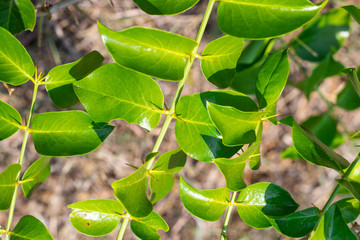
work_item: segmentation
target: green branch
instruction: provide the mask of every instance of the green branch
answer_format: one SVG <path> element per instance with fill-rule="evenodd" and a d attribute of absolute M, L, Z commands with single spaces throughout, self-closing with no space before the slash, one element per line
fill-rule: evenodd
<path fill-rule="evenodd" d="M 221 236 L 220 240 L 225 240 L 227 228 L 229 222 L 233 207 L 234 207 L 237 194 L 237 192 L 233 192 L 231 199 L 230 205 L 226 213 L 225 219 L 222 230 L 221 235 Z"/>

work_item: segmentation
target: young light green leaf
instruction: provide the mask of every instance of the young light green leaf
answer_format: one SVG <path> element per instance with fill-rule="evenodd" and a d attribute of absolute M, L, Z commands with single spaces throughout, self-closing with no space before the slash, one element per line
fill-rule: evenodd
<path fill-rule="evenodd" d="M 336 105 L 348 111 L 358 109 L 356 108 L 360 107 L 360 98 L 358 94 L 356 92 L 353 86 L 350 82 L 347 82 L 345 86 L 341 92 L 337 95 L 337 98 Z"/>
<path fill-rule="evenodd" d="M 53 240 L 53 239 L 49 232 L 42 222 L 35 218 L 35 217 L 28 215 L 26 215 L 20 219 L 16 226 L 11 233 L 10 238 L 10 240 Z"/>
<path fill-rule="evenodd" d="M 125 67 L 130 68 L 143 73 L 160 79 L 177 81 L 182 79 L 184 75 L 184 71 L 186 63 L 192 54 L 192 52 L 197 45 L 195 41 L 175 34 L 155 29 L 151 29 L 139 27 L 134 27 L 122 31 L 116 32 L 109 29 L 99 23 L 98 25 L 101 36 L 105 45 L 115 61 L 117 63 Z"/>
<path fill-rule="evenodd" d="M 234 191 L 239 191 L 246 187 L 246 184 L 243 178 L 243 175 L 247 160 L 251 157 L 252 154 L 256 151 L 260 144 L 259 142 L 258 144 L 254 144 L 248 148 L 245 152 L 238 156 L 238 157 L 231 159 L 222 158 L 214 159 L 216 166 L 220 169 L 226 180 L 226 186 L 229 190 Z"/>
<path fill-rule="evenodd" d="M 249 42 L 244 49 L 238 61 L 236 69 L 236 73 L 234 77 L 232 82 L 231 87 L 235 90 L 242 93 L 255 95 L 255 90 L 256 80 L 259 70 L 266 58 L 270 52 L 275 42 L 275 39 L 267 39 L 263 40 L 254 40 Z"/>
<path fill-rule="evenodd" d="M 62 112 L 55 112 L 41 113 L 34 116 L 31 130 L 36 150 L 39 154 L 49 156 L 72 156 L 85 154 L 94 150 L 101 144 L 112 131 L 114 127 L 109 125 L 99 127 L 85 112 L 79 111 L 66 111 Z"/>
<path fill-rule="evenodd" d="M 356 71 L 354 68 L 347 68 L 349 69 L 345 69 L 344 72 L 346 73 L 349 80 L 352 84 L 354 88 L 354 89 L 360 98 L 360 83 L 357 72 Z"/>
<path fill-rule="evenodd" d="M 207 190 L 203 190 L 197 189 L 193 187 L 186 183 L 184 179 L 181 176 L 180 183 L 180 194 L 181 200 L 187 210 L 193 214 L 193 215 L 206 221 L 217 221 L 221 216 L 226 209 L 229 197 L 229 192 L 226 188 Z"/>
<path fill-rule="evenodd" d="M 254 39 L 258 39 L 274 37 L 286 34 L 295 30 L 304 25 L 316 16 L 326 4 L 327 0 L 324 1 L 318 4 L 314 4 L 306 0 L 301 0 L 295 1 L 289 0 L 285 1 L 271 0 L 220 0 L 217 14 L 218 24 L 222 32 L 231 35 L 244 38 Z"/>
<path fill-rule="evenodd" d="M 349 12 L 354 19 L 360 24 L 360 9 L 353 5 L 349 5 L 345 6 L 342 6 L 342 8 Z"/>
<path fill-rule="evenodd" d="M 118 201 L 105 199 L 94 199 L 92 200 L 87 200 L 75 203 L 68 205 L 68 209 L 69 208 L 73 209 L 70 215 L 70 222 L 78 231 L 82 233 L 93 237 L 106 235 L 112 232 L 120 222 L 123 211 L 123 207 Z"/>
<path fill-rule="evenodd" d="M 46 156 L 43 156 L 37 160 L 27 169 L 22 178 L 22 181 L 28 181 L 22 184 L 22 188 L 24 195 L 28 198 L 30 198 L 32 194 L 46 179 L 49 175 L 51 170 L 50 165 L 50 157 Z"/>
<path fill-rule="evenodd" d="M 213 122 L 223 137 L 222 142 L 227 146 L 235 146 L 253 143 L 256 139 L 256 130 L 261 123 L 261 119 L 265 116 L 265 112 L 247 112 L 241 111 L 233 107 L 229 106 L 222 106 L 212 103 L 208 102 L 207 106 L 210 117 Z"/>
<path fill-rule="evenodd" d="M 176 107 L 176 113 L 179 119 L 177 121 L 175 127 L 175 133 L 177 141 L 182 150 L 188 155 L 197 160 L 207 162 L 212 162 L 212 159 L 219 158 L 228 158 L 234 155 L 241 147 L 227 147 L 223 145 L 221 137 L 210 118 L 206 108 L 206 101 L 228 106 L 232 106 L 245 111 L 258 110 L 256 103 L 249 97 L 243 94 L 230 91 L 212 91 L 210 92 L 205 92 L 200 94 L 188 95 L 181 98 Z"/>
<path fill-rule="evenodd" d="M 9 32 L 3 28 L 0 27 L 0 73 L 1 71 L 0 81 L 16 86 L 24 83 L 31 79 L 35 71 L 34 64 L 31 58 L 25 49 L 19 41 Z"/>
<path fill-rule="evenodd" d="M 285 235 L 293 238 L 297 238 L 304 237 L 310 233 L 314 229 L 319 216 L 319 209 L 315 207 L 311 207 L 313 208 L 308 208 L 294 213 L 287 216 L 283 218 L 278 219 L 274 219 L 268 218 L 269 221 L 276 230 Z"/>
<path fill-rule="evenodd" d="M 339 209 L 346 223 L 350 223 L 355 221 L 359 215 L 360 213 L 360 201 L 355 198 L 344 198 L 346 199 L 342 199 L 334 203 Z"/>
<path fill-rule="evenodd" d="M 75 91 L 81 102 L 90 115 L 95 121 L 107 123 L 115 119 L 123 119 L 130 123 L 135 123 L 150 131 L 156 127 L 160 121 L 161 115 L 160 111 L 163 106 L 163 95 L 159 86 L 154 80 L 147 76 L 125 68 L 114 63 L 102 66 L 80 81 L 73 83 Z"/>
<path fill-rule="evenodd" d="M 150 200 L 153 204 L 158 201 L 167 195 L 171 190 L 174 184 L 174 179 L 173 175 L 181 170 L 184 166 L 186 162 L 186 154 L 179 148 L 168 152 L 159 157 L 150 173 L 150 188 L 151 192 L 150 196 Z"/>
<path fill-rule="evenodd" d="M 282 188 L 274 184 L 270 183 L 263 182 L 259 182 L 251 185 L 247 187 L 241 191 L 237 200 L 238 205 L 237 209 L 240 216 L 245 223 L 255 228 L 266 228 L 272 226 L 267 219 L 267 217 L 276 218 L 288 215 L 294 212 L 298 208 L 298 204 L 294 201 L 288 192 Z"/>
<path fill-rule="evenodd" d="M 18 111 L 11 106 L 6 103 L 2 101 L 0 101 L 0 141 L 1 141 L 11 136 L 17 132 L 21 126 L 22 119 Z"/>
<path fill-rule="evenodd" d="M 116 198 L 120 201 L 128 213 L 132 216 L 138 218 L 145 217 L 149 215 L 153 210 L 153 206 L 147 197 L 146 191 L 148 184 L 146 173 L 146 169 L 145 165 L 144 165 L 130 175 L 122 179 L 115 182 L 111 185 L 114 190 L 114 194 Z"/>
<path fill-rule="evenodd" d="M 0 3 L 0 26 L 6 29 L 13 34 L 17 34 L 23 31 L 28 30 L 33 31 L 34 27 L 35 27 L 36 17 L 34 5 L 32 4 L 30 0 L 2 0 Z"/>
<path fill-rule="evenodd" d="M 319 16 L 315 21 L 305 27 L 301 34 L 296 38 L 295 38 L 291 44 L 295 50 L 297 55 L 305 60 L 312 61 L 319 61 L 323 59 L 327 56 L 329 52 L 336 52 L 342 45 L 346 39 L 349 35 L 349 30 L 350 26 L 351 18 L 347 11 L 341 8 L 337 8 Z"/>
<path fill-rule="evenodd" d="M 287 50 L 281 50 L 269 56 L 261 67 L 256 81 L 256 90 L 255 90 L 259 105 L 260 109 L 264 108 L 269 105 L 275 103 L 280 96 L 286 84 L 290 69 L 289 65 L 288 54 Z"/>
<path fill-rule="evenodd" d="M 257 130 L 256 136 L 256 140 L 254 144 L 258 144 L 257 148 L 256 149 L 252 154 L 256 156 L 252 156 L 249 160 L 249 165 L 250 169 L 255 170 L 259 169 L 261 164 L 261 156 L 260 149 L 262 137 L 263 129 L 263 122 L 261 122 L 258 129 Z"/>
<path fill-rule="evenodd" d="M 341 179 L 336 179 L 336 181 L 344 187 L 348 189 L 352 194 L 355 197 L 360 201 L 360 181 L 355 180 L 351 179 L 345 179 L 347 180 Z"/>
<path fill-rule="evenodd" d="M 209 81 L 218 87 L 222 88 L 226 88 L 230 86 L 234 76 L 236 72 L 236 68 L 237 62 L 241 54 L 244 43 L 243 39 L 230 36 L 224 36 L 213 41 L 208 44 L 205 48 L 202 54 L 201 63 L 201 68 L 204 75 Z"/>
<path fill-rule="evenodd" d="M 74 91 L 72 83 L 85 77 L 102 65 L 104 58 L 100 53 L 96 51 L 92 51 L 77 61 L 75 62 L 57 66 L 50 70 L 46 79 L 45 80 L 46 88 L 54 104 L 60 108 L 68 108 L 76 104 L 79 100 Z"/>
<path fill-rule="evenodd" d="M 292 125 L 293 129 L 292 136 L 295 148 L 302 158 L 316 165 L 328 167 L 340 172 L 344 169 L 349 166 L 349 162 L 341 156 L 335 152 L 319 140 L 314 134 L 297 124 L 294 120 Z"/>
<path fill-rule="evenodd" d="M 265 116 L 269 122 L 273 123 L 271 124 L 277 125 L 278 123 L 277 117 L 276 114 L 277 102 L 276 100 L 273 104 L 269 105 L 265 108 L 266 115 Z"/>
<path fill-rule="evenodd" d="M 18 164 L 13 164 L 9 166 L 4 170 L 4 171 L 0 173 L 0 197 L 1 195 L 0 202 L 0 211 L 7 210 L 10 206 L 12 200 L 13 194 L 17 185 L 16 184 L 16 179 L 22 167 Z"/>
<path fill-rule="evenodd" d="M 163 218 L 156 213 L 157 212 L 152 211 L 149 215 L 143 218 L 133 218 L 132 221 L 135 221 L 139 223 L 147 225 L 147 226 L 156 230 L 160 229 L 167 232 L 169 229 L 169 227 Z"/>
<path fill-rule="evenodd" d="M 134 234 L 141 239 L 146 240 L 157 240 L 161 239 L 157 231 L 159 229 L 163 230 L 167 232 L 170 229 L 164 219 L 159 216 L 158 214 L 153 211 L 146 217 L 144 218 L 136 218 L 132 220 L 130 226 Z"/>
<path fill-rule="evenodd" d="M 351 230 L 347 225 L 339 209 L 336 205 L 332 205 L 325 214 L 322 218 L 319 225 L 316 230 L 315 233 L 309 240 L 345 240 L 343 239 L 350 240 L 357 240 L 357 237 Z"/>
<path fill-rule="evenodd" d="M 135 3 L 145 12 L 149 14 L 156 15 L 168 15 L 177 14 L 185 11 L 195 5 L 199 0 L 183 0 L 179 1 L 167 0 L 134 0 Z"/>

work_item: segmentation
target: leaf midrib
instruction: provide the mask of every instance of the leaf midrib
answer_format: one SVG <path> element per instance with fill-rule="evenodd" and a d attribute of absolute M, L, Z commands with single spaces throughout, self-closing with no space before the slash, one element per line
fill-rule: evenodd
<path fill-rule="evenodd" d="M 4 51 L 0 51 L 0 54 L 7 60 L 12 64 L 10 65 L 14 65 L 23 75 L 29 79 L 33 78 L 32 77 L 22 69 L 9 58 L 2 52 Z"/>

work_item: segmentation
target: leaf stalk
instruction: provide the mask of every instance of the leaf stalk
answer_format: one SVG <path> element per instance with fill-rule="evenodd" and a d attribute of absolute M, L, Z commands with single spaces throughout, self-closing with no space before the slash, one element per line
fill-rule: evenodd
<path fill-rule="evenodd" d="M 230 218 L 232 211 L 233 207 L 234 207 L 237 195 L 237 192 L 233 192 L 230 202 L 229 206 L 226 213 L 225 219 L 222 230 L 221 235 L 221 236 L 220 240 L 225 240 L 226 238 L 226 234 L 228 223 L 229 225 Z"/>

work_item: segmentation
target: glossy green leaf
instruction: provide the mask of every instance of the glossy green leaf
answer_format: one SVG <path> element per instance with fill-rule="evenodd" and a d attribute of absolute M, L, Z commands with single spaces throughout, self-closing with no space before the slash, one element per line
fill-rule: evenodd
<path fill-rule="evenodd" d="M 164 231 L 168 231 L 169 229 L 169 227 L 163 218 L 156 213 L 157 212 L 152 211 L 149 215 L 143 218 L 133 218 L 132 221 L 134 221 L 147 225 L 147 226 L 157 230 L 160 229 Z"/>
<path fill-rule="evenodd" d="M 22 181 L 26 181 L 26 182 L 22 184 L 22 189 L 24 193 L 24 195 L 28 198 L 30 198 L 33 192 L 46 180 L 49 175 L 51 170 L 50 165 L 50 157 L 44 156 L 43 156 L 37 160 L 27 169 L 22 178 Z"/>
<path fill-rule="evenodd" d="M 113 63 L 102 66 L 80 81 L 74 83 L 75 92 L 87 111 L 96 122 L 103 122 L 107 123 L 115 119 L 123 119 L 130 123 L 135 123 L 150 131 L 158 125 L 161 117 L 159 110 L 162 110 L 163 104 L 163 95 L 159 86 L 154 80 L 147 76 L 125 68 Z"/>
<path fill-rule="evenodd" d="M 304 87 L 304 91 L 307 98 L 311 97 L 310 96 L 310 93 L 316 89 L 325 78 L 335 75 L 339 74 L 344 68 L 344 67 L 341 63 L 334 60 L 331 54 L 330 54 L 325 57 L 313 71 L 310 77 L 305 80 Z"/>
<path fill-rule="evenodd" d="M 237 62 L 241 54 L 244 44 L 243 39 L 230 36 L 224 36 L 213 41 L 208 44 L 205 48 L 202 54 L 201 63 L 201 68 L 204 75 L 209 81 L 218 87 L 223 88 L 229 87 L 232 81 L 236 71 Z"/>
<path fill-rule="evenodd" d="M 319 61 L 323 59 L 327 56 L 329 52 L 336 52 L 342 45 L 346 39 L 349 35 L 349 30 L 350 26 L 351 18 L 347 11 L 341 8 L 338 8 L 321 15 L 314 21 L 310 24 L 306 26 L 300 35 L 296 38 L 294 40 L 291 45 L 295 48 L 296 54 L 305 60 L 312 61 Z"/>
<path fill-rule="evenodd" d="M 315 17 L 326 4 L 327 0 L 319 4 L 314 4 L 306 0 L 296 0 L 298 1 L 288 0 L 281 1 L 275 0 L 220 0 L 217 14 L 218 24 L 222 32 L 231 35 L 244 38 L 255 39 L 274 37 L 286 34 L 299 28 Z"/>
<path fill-rule="evenodd" d="M 269 56 L 261 67 L 257 77 L 256 84 L 256 96 L 258 100 L 259 105 L 261 109 L 276 102 L 280 96 L 286 84 L 290 69 L 289 65 L 288 54 L 287 50 L 281 50 Z"/>
<path fill-rule="evenodd" d="M 360 214 L 360 201 L 354 198 L 344 198 L 346 199 L 342 199 L 334 203 L 340 210 L 341 213 L 346 223 L 350 223 L 355 221 Z"/>
<path fill-rule="evenodd" d="M 354 110 L 360 107 L 360 98 L 359 96 L 354 89 L 353 85 L 349 82 L 348 81 L 342 91 L 338 94 L 337 98 L 336 105 L 346 110 Z"/>
<path fill-rule="evenodd" d="M 3 28 L 0 27 L 0 70 L 1 74 L 0 77 L 0 81 L 16 86 L 24 83 L 31 79 L 35 71 L 34 64 L 31 58 L 25 49 L 17 39 L 9 32 Z"/>
<path fill-rule="evenodd" d="M 184 166 L 186 162 L 186 154 L 179 148 L 174 150 L 173 150 L 161 155 L 150 172 L 150 185 L 151 195 L 150 199 L 153 204 L 158 201 L 167 195 L 171 190 L 174 184 L 174 179 L 173 175 L 181 170 Z"/>
<path fill-rule="evenodd" d="M 18 164 L 13 164 L 9 166 L 4 170 L 4 171 L 0 173 L 0 197 L 1 195 L 0 202 L 0 211 L 5 210 L 7 210 L 10 206 L 15 189 L 16 185 L 16 180 L 17 176 L 21 169 L 21 166 Z"/>
<path fill-rule="evenodd" d="M 273 103 L 274 104 L 268 105 L 265 109 L 266 114 L 265 116 L 269 122 L 270 122 L 275 125 L 279 124 L 278 123 L 277 117 L 276 115 L 277 101 Z"/>
<path fill-rule="evenodd" d="M 8 30 L 13 34 L 17 34 L 25 30 L 33 31 L 35 26 L 36 18 L 35 10 L 34 6 L 30 0 L 0 0 L 0 26 Z"/>
<path fill-rule="evenodd" d="M 147 217 L 143 218 L 133 219 L 131 222 L 130 226 L 134 234 L 141 239 L 146 240 L 156 240 L 160 239 L 160 237 L 157 231 L 159 229 L 166 231 L 170 230 L 167 224 L 158 214 L 153 211 Z"/>
<path fill-rule="evenodd" d="M 250 159 L 251 155 L 256 151 L 260 144 L 253 144 L 253 145 L 249 147 L 246 151 L 237 157 L 235 158 L 230 159 L 222 158 L 214 159 L 216 166 L 220 169 L 226 180 L 226 186 L 229 190 L 234 191 L 239 191 L 246 187 L 246 184 L 243 177 L 244 171 L 246 164 L 247 160 Z"/>
<path fill-rule="evenodd" d="M 355 197 L 360 201 L 360 181 L 355 180 L 351 179 L 344 180 L 342 179 L 336 179 L 336 181 L 344 187 L 348 189 L 352 194 Z"/>
<path fill-rule="evenodd" d="M 347 225 L 338 207 L 334 205 L 332 205 L 325 214 L 322 218 L 319 225 L 316 230 L 315 233 L 309 240 L 345 240 L 343 239 L 350 240 L 355 240 L 359 239 L 356 236 Z"/>
<path fill-rule="evenodd" d="M 32 216 L 28 215 L 26 215 L 20 219 L 16 226 L 13 230 L 11 235 L 10 236 L 10 240 L 53 240 L 53 239 L 49 232 L 43 223 L 39 220 Z"/>
<path fill-rule="evenodd" d="M 360 24 L 360 9 L 353 5 L 349 5 L 347 6 L 343 6 L 342 8 L 349 12 L 354 19 Z"/>
<path fill-rule="evenodd" d="M 261 122 L 257 130 L 256 136 L 256 140 L 254 144 L 258 144 L 257 148 L 256 149 L 253 154 L 255 156 L 252 156 L 249 160 L 249 165 L 250 169 L 255 170 L 259 169 L 261 164 L 261 155 L 260 151 L 261 143 L 263 128 L 263 122 Z"/>
<path fill-rule="evenodd" d="M 85 112 L 79 111 L 66 111 L 62 112 L 55 112 L 41 113 L 34 116 L 31 129 L 35 147 L 37 152 L 42 155 L 51 156 L 70 156 L 86 154 L 96 149 L 106 138 L 110 134 L 114 127 L 109 125 L 99 127 Z"/>
<path fill-rule="evenodd" d="M 148 182 L 146 174 L 146 169 L 145 165 L 144 165 L 130 175 L 113 183 L 111 185 L 114 190 L 114 194 L 116 198 L 120 201 L 126 210 L 131 216 L 139 218 L 140 217 L 145 217 L 150 214 L 153 209 L 153 206 L 147 197 L 146 190 L 147 190 Z"/>
<path fill-rule="evenodd" d="M 236 69 L 236 73 L 233 79 L 231 86 L 234 90 L 247 94 L 255 94 L 255 90 L 256 80 L 259 70 L 272 48 L 275 42 L 275 39 L 266 39 L 264 40 L 258 40 L 250 41 L 243 50 L 242 54 L 238 60 Z"/>
<path fill-rule="evenodd" d="M 310 130 L 319 140 L 328 146 L 330 146 L 337 133 L 337 123 L 332 117 L 329 113 L 325 113 L 321 115 L 312 116 L 310 117 L 301 124 L 301 126 L 305 127 L 305 128 Z"/>
<path fill-rule="evenodd" d="M 221 216 L 226 209 L 229 198 L 229 192 L 226 188 L 207 190 L 203 190 L 197 189 L 193 187 L 186 183 L 184 179 L 181 176 L 180 183 L 180 194 L 181 200 L 187 210 L 193 215 L 206 221 L 217 221 Z"/>
<path fill-rule="evenodd" d="M 98 26 L 104 43 L 116 63 L 154 77 L 167 80 L 177 81 L 183 79 L 185 66 L 193 51 L 197 44 L 195 41 L 175 34 L 155 29 L 151 29 L 139 27 L 133 27 L 122 31 L 116 32 L 109 29 L 99 23 Z"/>
<path fill-rule="evenodd" d="M 247 187 L 241 191 L 237 200 L 238 204 L 237 209 L 240 216 L 245 223 L 255 228 L 266 228 L 272 226 L 267 219 L 266 216 L 273 218 L 281 217 L 288 215 L 292 213 L 298 208 L 298 204 L 294 201 L 288 192 L 282 188 L 274 184 L 270 183 L 263 182 L 259 182 L 251 185 Z"/>
<path fill-rule="evenodd" d="M 274 219 L 268 218 L 269 221 L 276 230 L 285 235 L 293 238 L 297 238 L 304 237 L 310 233 L 314 229 L 318 219 L 320 211 L 315 207 L 311 207 L 313 208 L 308 208 L 294 213 L 287 216 L 283 218 L 278 219 Z"/>
<path fill-rule="evenodd" d="M 229 106 L 222 106 L 212 103 L 208 102 L 208 109 L 211 119 L 223 137 L 223 141 L 224 145 L 229 146 L 234 146 L 252 143 L 256 141 L 256 130 L 259 126 L 262 118 L 266 114 L 263 112 L 247 112 L 241 111 L 233 107 Z"/>
<path fill-rule="evenodd" d="M 123 211 L 123 207 L 118 201 L 105 199 L 94 199 L 92 200 L 87 200 L 75 203 L 68 205 L 68 209 L 69 208 L 73 209 L 70 215 L 70 221 L 74 228 L 80 232 L 87 235 L 92 236 L 103 236 L 108 234 L 112 232 L 117 226 L 120 222 Z"/>
<path fill-rule="evenodd" d="M 77 61 L 75 62 L 57 66 L 50 70 L 46 79 L 45 80 L 46 88 L 51 98 L 55 105 L 61 108 L 68 108 L 76 104 L 79 100 L 74 91 L 72 83 L 85 77 L 102 65 L 104 58 L 100 53 L 96 51 L 92 51 Z"/>
<path fill-rule="evenodd" d="M 349 162 L 341 156 L 335 152 L 319 140 L 314 134 L 297 124 L 296 121 L 293 121 L 293 129 L 292 136 L 295 148 L 302 158 L 316 165 L 328 167 L 340 172 L 344 169 L 349 166 Z"/>
<path fill-rule="evenodd" d="M 222 142 L 222 138 L 216 129 L 208 114 L 206 107 L 206 101 L 223 105 L 232 106 L 245 111 L 257 110 L 257 104 L 250 98 L 243 94 L 230 91 L 212 91 L 198 94 L 184 96 L 179 101 L 176 107 L 176 113 L 179 119 L 176 123 L 175 128 L 175 133 L 178 144 L 185 153 L 194 159 L 206 162 L 210 162 L 216 158 L 228 158 L 234 155 L 241 147 L 226 147 Z"/>
<path fill-rule="evenodd" d="M 347 68 L 349 69 L 345 69 L 344 72 L 346 73 L 349 80 L 352 84 L 354 88 L 354 89 L 360 98 L 360 83 L 358 75 L 355 69 L 353 68 Z"/>
<path fill-rule="evenodd" d="M 177 14 L 187 10 L 197 3 L 200 0 L 183 0 L 179 1 L 167 0 L 134 0 L 135 3 L 145 12 L 149 14 L 156 15 L 168 15 Z"/>
<path fill-rule="evenodd" d="M 20 115 L 18 111 L 11 106 L 6 103 L 2 101 L 0 101 L 0 141 L 1 141 L 11 136 L 17 132 L 21 126 L 22 120 Z"/>

